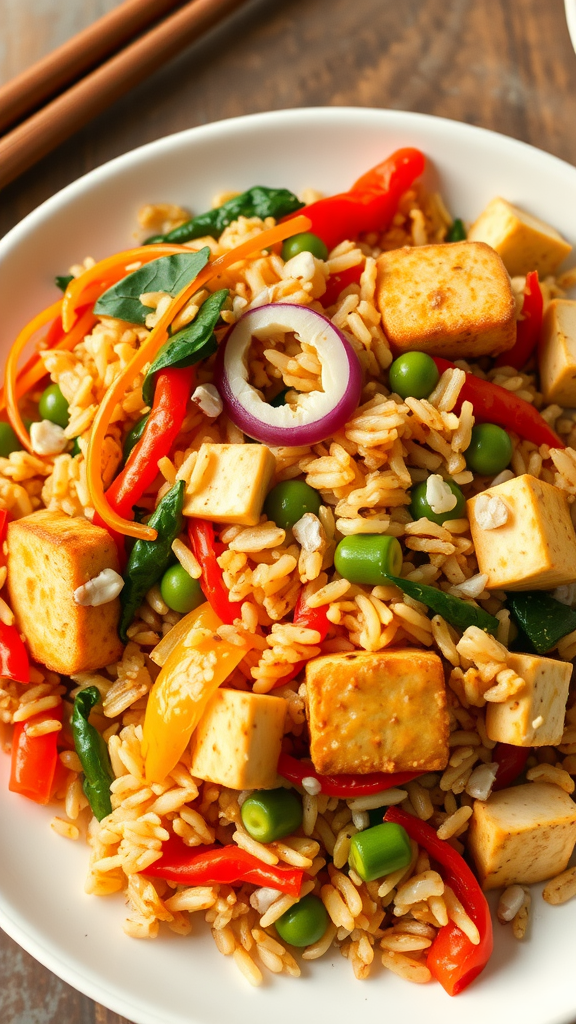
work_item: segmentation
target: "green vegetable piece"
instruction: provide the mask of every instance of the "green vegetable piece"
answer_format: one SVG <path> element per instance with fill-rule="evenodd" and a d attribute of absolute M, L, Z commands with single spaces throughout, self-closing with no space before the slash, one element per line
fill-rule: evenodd
<path fill-rule="evenodd" d="M 419 399 L 428 397 L 435 388 L 440 376 L 434 360 L 424 352 L 413 351 L 406 353 L 399 357 L 391 364 L 389 372 L 389 381 L 390 389 L 402 398 L 413 397 Z"/>
<path fill-rule="evenodd" d="M 551 649 L 564 636 L 576 629 L 576 611 L 553 598 L 549 593 L 538 591 L 523 591 L 508 594 L 507 603 L 513 615 L 538 654 L 543 654 Z"/>
<path fill-rule="evenodd" d="M 148 263 L 119 281 L 100 296 L 94 307 L 94 312 L 100 316 L 111 316 L 125 321 L 129 323 L 144 324 L 147 316 L 152 312 L 151 307 L 143 306 L 139 297 L 143 293 L 162 291 L 174 296 L 195 278 L 208 262 L 210 257 L 210 247 L 204 247 L 197 252 L 175 254 L 159 258 Z"/>
<path fill-rule="evenodd" d="M 94 685 L 79 692 L 75 698 L 71 722 L 71 728 L 76 752 L 81 762 L 84 775 L 83 789 L 95 817 L 100 821 L 112 812 L 110 793 L 110 786 L 114 779 L 106 742 L 97 730 L 88 721 L 91 710 L 101 702 L 99 690 Z"/>
<path fill-rule="evenodd" d="M 411 496 L 410 512 L 414 520 L 424 518 L 441 525 L 446 521 L 466 517 L 466 501 L 459 487 L 451 480 L 445 481 L 456 498 L 456 503 L 453 509 L 442 513 L 435 513 L 428 502 L 427 497 L 427 481 L 422 482 L 412 489 Z"/>
<path fill-rule="evenodd" d="M 272 399 L 268 403 L 271 407 L 276 408 L 283 407 L 286 403 L 286 396 L 289 389 L 283 389 Z"/>
<path fill-rule="evenodd" d="M 270 216 L 278 220 L 302 208 L 304 204 L 292 193 L 285 189 L 273 189 L 260 186 L 255 186 L 232 198 L 220 206 L 195 217 L 164 235 L 156 235 L 147 239 L 145 244 L 164 242 L 182 244 L 199 237 L 208 236 L 219 238 L 225 228 L 241 216 L 266 218 Z"/>
<path fill-rule="evenodd" d="M 244 826 L 251 837 L 262 843 L 269 843 L 288 835 L 300 827 L 303 815 L 301 799 L 293 790 L 279 788 L 274 790 L 263 791 L 254 791 L 243 803 L 241 809 L 241 815 Z"/>
<path fill-rule="evenodd" d="M 142 390 L 143 399 L 146 404 L 152 405 L 156 375 L 160 370 L 172 367 L 184 367 L 192 365 L 212 355 L 217 350 L 217 343 L 214 334 L 214 329 L 219 319 L 221 310 L 228 295 L 228 290 L 224 289 L 210 295 L 203 304 L 193 322 L 173 336 L 161 347 L 147 373 Z"/>
<path fill-rule="evenodd" d="M 459 218 L 455 218 L 446 236 L 446 242 L 454 242 L 466 240 L 467 236 L 466 230 L 463 221 Z"/>
<path fill-rule="evenodd" d="M 310 945 L 320 940 L 324 934 L 328 925 L 328 915 L 323 903 L 320 898 L 312 894 L 308 894 L 283 914 L 275 923 L 276 928 L 281 938 L 292 946 L 301 947 Z"/>
<path fill-rule="evenodd" d="M 5 422 L 0 422 L 0 457 L 7 458 L 13 452 L 22 450 L 22 446 L 16 434 L 11 425 Z"/>
<path fill-rule="evenodd" d="M 179 562 L 167 569 L 161 580 L 160 587 L 162 598 L 171 610 L 184 614 L 188 613 L 205 601 L 205 598 L 198 580 L 192 578 Z"/>
<path fill-rule="evenodd" d="M 54 280 L 55 285 L 64 293 L 70 283 L 74 279 L 73 275 L 57 275 Z"/>
<path fill-rule="evenodd" d="M 265 500 L 263 509 L 267 517 L 283 530 L 291 529 L 305 513 L 310 512 L 317 515 L 322 504 L 320 494 L 302 480 L 287 480 L 278 484 L 270 491 Z"/>
<path fill-rule="evenodd" d="M 494 631 L 498 625 L 498 620 L 483 609 L 431 586 L 414 582 L 389 574 L 387 579 L 396 585 L 405 593 L 424 604 L 435 613 L 440 615 L 448 622 L 456 628 L 462 631 L 473 625 L 488 632 Z"/>
<path fill-rule="evenodd" d="M 146 593 L 163 575 L 173 558 L 171 546 L 182 530 L 182 511 L 184 498 L 185 482 L 180 479 L 164 497 L 150 518 L 148 524 L 157 530 L 158 535 L 155 541 L 136 540 L 131 552 L 124 576 L 125 584 L 121 593 L 122 615 L 119 629 L 120 637 L 124 643 L 128 643 L 127 630 Z"/>
<path fill-rule="evenodd" d="M 379 534 L 357 534 L 342 539 L 337 546 L 334 557 L 335 568 L 342 577 L 355 584 L 366 584 L 374 586 L 386 583 L 391 574 L 398 574 L 402 567 L 402 548 L 397 538 Z"/>
<path fill-rule="evenodd" d="M 328 256 L 328 249 L 324 242 L 316 235 L 310 232 L 304 232 L 292 236 L 285 240 L 282 247 L 282 259 L 286 262 L 295 256 L 302 252 L 309 252 L 315 257 L 321 260 L 326 260 Z"/>
<path fill-rule="evenodd" d="M 74 457 L 81 454 L 81 450 L 78 437 L 73 439 L 72 447 L 70 451 L 71 456 Z"/>
<path fill-rule="evenodd" d="M 384 822 L 355 834 L 350 841 L 349 862 L 350 868 L 365 881 L 372 881 L 409 865 L 411 858 L 411 846 L 409 837 L 406 831 L 401 825 L 390 822 Z"/>
<path fill-rule="evenodd" d="M 68 425 L 69 419 L 69 405 L 57 383 L 48 386 L 41 396 L 39 403 L 39 412 L 42 419 L 48 420 L 64 428 Z"/>
<path fill-rule="evenodd" d="M 144 433 L 144 430 L 150 414 L 148 413 L 135 423 L 124 439 L 123 448 L 123 462 L 126 463 L 131 452 Z"/>
<path fill-rule="evenodd" d="M 470 445 L 465 453 L 468 468 L 477 473 L 484 475 L 494 475 L 499 473 L 509 465 L 513 453 L 512 443 L 508 434 L 503 428 L 495 424 L 487 423 L 480 423 L 473 426 Z"/>

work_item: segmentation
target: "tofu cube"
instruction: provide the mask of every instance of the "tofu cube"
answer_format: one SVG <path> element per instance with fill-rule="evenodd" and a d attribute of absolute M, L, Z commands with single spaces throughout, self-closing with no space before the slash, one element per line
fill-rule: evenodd
<path fill-rule="evenodd" d="M 95 607 L 77 605 L 74 599 L 74 591 L 107 568 L 119 571 L 117 549 L 108 532 L 81 517 L 72 518 L 59 511 L 42 510 L 8 524 L 8 590 L 18 627 L 25 636 L 33 658 L 50 669 L 65 675 L 99 669 L 119 659 L 124 651 L 117 632 L 120 615 L 120 598 Z"/>
<path fill-rule="evenodd" d="M 414 649 L 392 651 L 343 653 L 316 658 L 307 663 L 306 674 L 311 757 L 316 770 L 324 774 L 387 772 L 410 770 L 430 771 L 444 768 L 448 760 L 448 739 L 449 731 L 444 674 L 440 658 L 433 653 Z"/>
<path fill-rule="evenodd" d="M 546 403 L 557 403 L 563 406 L 576 406 L 576 301 L 563 299 L 553 299 L 544 316 L 541 339 L 538 354 L 541 389 Z"/>
<path fill-rule="evenodd" d="M 576 534 L 572 523 L 566 494 L 558 488 L 527 473 L 491 488 L 468 500 L 467 506 L 469 522 L 480 573 L 488 575 L 486 587 L 511 590 L 548 589 L 574 581 L 576 577 Z M 492 512 L 486 501 L 493 497 L 498 498 L 497 509 L 505 520 L 500 526 L 493 527 Z"/>
<path fill-rule="evenodd" d="M 284 728 L 286 702 L 283 698 L 230 689 L 218 689 L 209 702 L 192 738 L 192 752 L 191 773 L 197 777 L 235 790 L 275 788 L 278 784 L 277 768 Z"/>
<path fill-rule="evenodd" d="M 203 467 L 198 475 L 194 471 L 187 487 L 183 511 L 185 515 L 221 523 L 233 523 L 248 526 L 258 525 L 263 504 L 275 470 L 275 459 L 268 447 L 258 444 L 222 444 L 204 443 L 199 450 L 197 467 Z"/>
<path fill-rule="evenodd" d="M 395 354 L 416 349 L 452 359 L 496 355 L 512 347 L 516 339 L 516 308 L 509 278 L 501 259 L 490 247 L 481 242 L 463 242 L 402 248 L 383 253 L 377 260 L 377 301 L 385 333 Z"/>
<path fill-rule="evenodd" d="M 487 207 L 472 226 L 468 234 L 468 239 L 487 243 L 500 255 L 510 276 L 524 275 L 532 270 L 537 270 L 542 278 L 555 272 L 558 266 L 571 251 L 572 247 L 556 230 L 543 221 L 521 210 L 499 196 L 490 201 Z"/>
<path fill-rule="evenodd" d="M 507 664 L 525 681 L 526 687 L 514 697 L 502 703 L 486 703 L 486 729 L 488 737 L 492 740 L 522 747 L 556 745 L 561 742 L 564 726 L 565 711 L 572 668 L 570 663 L 533 655 L 511 654 Z"/>
<path fill-rule="evenodd" d="M 534 782 L 494 792 L 487 801 L 475 801 L 467 837 L 467 845 L 473 858 L 481 882 L 485 890 L 506 886 L 512 883 L 530 884 L 548 879 L 565 870 L 576 842 L 576 803 L 558 786 L 548 783 Z"/>

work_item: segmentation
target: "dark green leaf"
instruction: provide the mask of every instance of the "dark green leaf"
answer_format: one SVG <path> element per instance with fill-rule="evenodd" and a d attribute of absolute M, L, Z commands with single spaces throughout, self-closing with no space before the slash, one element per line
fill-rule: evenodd
<path fill-rule="evenodd" d="M 538 654 L 543 654 L 555 646 L 561 638 L 576 629 L 576 611 L 556 600 L 549 593 L 538 591 L 524 591 L 508 594 L 507 603 L 514 617 Z"/>
<path fill-rule="evenodd" d="M 131 552 L 124 576 L 125 584 L 121 593 L 122 615 L 119 631 L 124 644 L 128 641 L 127 630 L 146 593 L 161 577 L 170 564 L 173 557 L 172 544 L 182 530 L 182 513 L 185 485 L 184 480 L 179 480 L 161 500 L 147 524 L 157 530 L 158 535 L 155 541 L 136 540 Z"/>
<path fill-rule="evenodd" d="M 213 332 L 219 318 L 222 307 L 228 295 L 228 290 L 224 289 L 210 295 L 202 305 L 194 321 L 167 341 L 160 349 L 147 374 L 142 390 L 144 402 L 148 405 L 152 405 L 154 392 L 155 378 L 158 371 L 171 367 L 187 367 L 204 359 L 216 351 L 217 345 Z"/>
<path fill-rule="evenodd" d="M 456 218 L 447 233 L 446 238 L 446 242 L 454 242 L 466 240 L 467 236 L 465 227 L 462 220 L 460 218 Z"/>
<path fill-rule="evenodd" d="M 483 630 L 490 632 L 496 629 L 498 625 L 498 620 L 482 609 L 452 595 L 447 594 L 431 586 L 418 583 L 389 575 L 387 578 L 405 593 L 429 607 L 433 612 L 440 615 L 449 623 L 456 628 L 463 631 L 470 626 L 476 626 Z"/>
<path fill-rule="evenodd" d="M 146 244 L 165 241 L 182 244 L 198 237 L 209 236 L 219 238 L 225 228 L 241 216 L 265 218 L 272 217 L 278 220 L 300 209 L 305 205 L 292 193 L 286 189 L 273 189 L 260 186 L 255 186 L 234 197 L 215 209 L 206 212 L 195 217 L 163 236 L 153 236 L 146 240 Z"/>
<path fill-rule="evenodd" d="M 206 246 L 197 252 L 182 253 L 161 257 L 143 266 L 118 282 L 101 295 L 94 307 L 94 312 L 100 316 L 109 316 L 132 323 L 144 324 L 147 315 L 153 311 L 140 302 L 139 296 L 145 293 L 162 291 L 174 296 L 197 276 L 210 260 L 210 249 Z"/>
<path fill-rule="evenodd" d="M 55 285 L 63 292 L 65 292 L 70 282 L 74 279 L 72 275 L 57 275 L 54 280 Z"/>
<path fill-rule="evenodd" d="M 71 726 L 75 749 L 81 762 L 85 777 L 83 785 L 84 792 L 94 814 L 99 821 L 111 813 L 110 786 L 114 778 L 106 743 L 98 731 L 88 721 L 91 710 L 101 701 L 99 690 L 93 686 L 80 691 L 75 698 Z"/>

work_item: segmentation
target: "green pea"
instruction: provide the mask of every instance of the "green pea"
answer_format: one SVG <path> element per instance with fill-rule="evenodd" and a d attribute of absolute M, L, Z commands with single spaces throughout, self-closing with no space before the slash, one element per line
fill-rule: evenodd
<path fill-rule="evenodd" d="M 301 799 L 293 790 L 279 788 L 274 790 L 260 791 L 253 792 L 242 804 L 241 815 L 244 826 L 251 837 L 262 843 L 269 843 L 288 835 L 300 827 L 303 815 Z"/>
<path fill-rule="evenodd" d="M 451 510 L 441 513 L 434 513 L 427 499 L 427 481 L 423 481 L 414 488 L 411 493 L 410 513 L 415 520 L 425 518 L 440 525 L 449 520 L 466 517 L 466 500 L 459 487 L 452 480 L 445 480 L 456 499 L 456 504 Z"/>
<path fill-rule="evenodd" d="M 317 491 L 301 480 L 287 480 L 278 484 L 269 492 L 264 503 L 264 511 L 269 520 L 273 521 L 280 528 L 286 530 L 291 529 L 298 520 L 306 513 L 318 514 L 321 504 L 321 498 Z"/>
<path fill-rule="evenodd" d="M 324 242 L 315 234 L 308 232 L 304 232 L 290 237 L 284 241 L 282 248 L 282 259 L 286 262 L 301 252 L 310 252 L 312 255 L 321 260 L 326 260 L 328 255 L 328 250 Z"/>
<path fill-rule="evenodd" d="M 275 923 L 276 928 L 281 938 L 292 946 L 301 947 L 310 945 L 320 940 L 324 934 L 328 925 L 328 915 L 323 903 L 316 895 L 308 894 L 281 916 Z"/>
<path fill-rule="evenodd" d="M 126 462 L 132 450 L 140 439 L 144 431 L 148 418 L 150 414 L 148 413 L 135 423 L 125 438 L 123 446 L 123 460 Z"/>
<path fill-rule="evenodd" d="M 411 846 L 409 837 L 405 829 L 397 823 L 384 822 L 353 835 L 350 843 L 349 860 L 350 868 L 365 881 L 372 881 L 409 865 L 411 858 Z"/>
<path fill-rule="evenodd" d="M 39 412 L 43 420 L 48 420 L 64 428 L 68 425 L 69 419 L 69 406 L 58 385 L 54 383 L 48 386 L 43 393 L 39 402 Z"/>
<path fill-rule="evenodd" d="M 412 397 L 420 399 L 428 397 L 434 389 L 439 379 L 439 372 L 433 359 L 427 353 L 416 351 L 406 353 L 399 357 L 391 364 L 389 372 L 389 381 L 391 390 L 403 398 Z"/>
<path fill-rule="evenodd" d="M 446 242 L 454 242 L 466 240 L 467 236 L 466 230 L 463 221 L 459 218 L 455 218 L 450 228 L 447 233 L 446 238 Z"/>
<path fill-rule="evenodd" d="M 366 584 L 374 586 L 385 583 L 389 575 L 399 576 L 402 566 L 402 548 L 397 538 L 380 534 L 357 534 L 342 539 L 337 546 L 334 556 L 334 565 L 339 574 L 344 578 L 355 584 Z"/>
<path fill-rule="evenodd" d="M 15 432 L 9 423 L 0 422 L 0 457 L 7 458 L 13 452 L 22 450 L 22 446 Z"/>
<path fill-rule="evenodd" d="M 482 475 L 494 475 L 499 473 L 509 465 L 513 452 L 511 440 L 506 431 L 496 424 L 482 423 L 473 426 L 470 444 L 465 454 L 468 468 Z"/>
<path fill-rule="evenodd" d="M 184 614 L 188 613 L 201 604 L 205 599 L 199 583 L 189 575 L 180 563 L 176 563 L 166 570 L 161 580 L 160 587 L 162 598 L 171 610 Z"/>

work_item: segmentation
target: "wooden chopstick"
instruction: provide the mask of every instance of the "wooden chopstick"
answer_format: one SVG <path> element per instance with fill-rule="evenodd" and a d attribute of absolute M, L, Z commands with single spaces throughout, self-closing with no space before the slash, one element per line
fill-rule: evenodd
<path fill-rule="evenodd" d="M 247 0 L 193 0 L 168 17 L 0 139 L 0 189 L 5 186 L 134 86 L 245 2 Z"/>
<path fill-rule="evenodd" d="M 96 66 L 106 58 L 177 5 L 182 4 L 182 0 L 124 0 L 124 2 L 0 88 L 0 132 L 15 123 L 50 99 L 80 76 Z"/>

